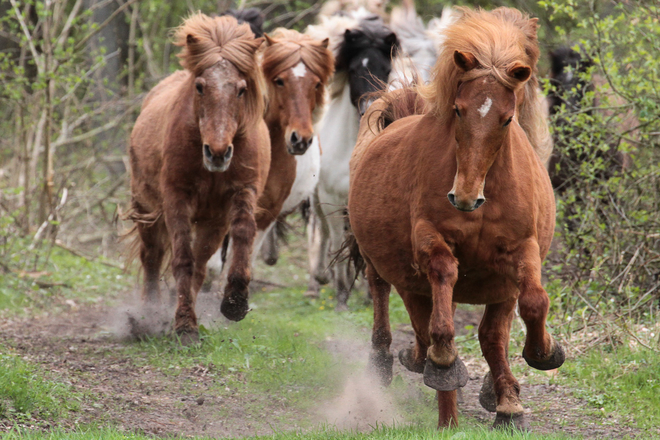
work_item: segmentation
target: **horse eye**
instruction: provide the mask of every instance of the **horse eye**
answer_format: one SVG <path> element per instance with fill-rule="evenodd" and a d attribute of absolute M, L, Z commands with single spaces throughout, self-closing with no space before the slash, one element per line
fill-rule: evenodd
<path fill-rule="evenodd" d="M 457 106 L 454 107 L 455 112 L 458 117 L 461 117 L 461 115 L 459 110 Z"/>
<path fill-rule="evenodd" d="M 503 126 L 503 127 L 507 127 L 511 122 L 512 121 L 512 117 L 510 117 L 505 123 Z"/>
<path fill-rule="evenodd" d="M 200 83 L 196 83 L 196 88 L 197 92 L 201 95 L 203 95 L 203 85 Z"/>
<path fill-rule="evenodd" d="M 274 81 L 275 84 L 279 87 L 283 87 L 284 85 L 284 81 L 280 78 L 276 78 Z"/>
<path fill-rule="evenodd" d="M 245 93 L 247 88 L 245 87 L 243 87 L 239 89 L 238 93 L 238 97 L 242 97 Z"/>

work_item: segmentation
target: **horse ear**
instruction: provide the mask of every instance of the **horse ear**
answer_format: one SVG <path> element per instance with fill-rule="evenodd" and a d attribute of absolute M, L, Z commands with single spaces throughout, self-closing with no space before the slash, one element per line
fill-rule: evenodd
<path fill-rule="evenodd" d="M 198 43 L 199 40 L 191 34 L 188 34 L 186 38 L 186 44 L 189 45 L 193 44 Z"/>
<path fill-rule="evenodd" d="M 391 48 L 393 48 L 398 49 L 399 45 L 399 41 L 396 34 L 392 31 L 390 34 L 386 36 L 384 40 L 387 45 Z"/>
<path fill-rule="evenodd" d="M 454 53 L 454 61 L 457 66 L 462 70 L 466 72 L 470 71 L 478 66 L 478 62 L 474 56 L 474 55 L 468 52 L 463 52 L 456 50 Z"/>
<path fill-rule="evenodd" d="M 528 66 L 518 63 L 516 63 L 511 67 L 507 69 L 507 74 L 512 77 L 521 82 L 525 82 L 530 78 L 532 73 L 532 69 Z"/>
<path fill-rule="evenodd" d="M 260 48 L 264 41 L 266 41 L 267 40 L 263 37 L 259 37 L 261 38 L 255 38 L 255 52 Z"/>
<path fill-rule="evenodd" d="M 321 46 L 325 49 L 327 49 L 329 45 L 329 38 L 326 38 L 321 42 Z"/>
<path fill-rule="evenodd" d="M 356 41 L 361 34 L 361 32 L 357 30 L 347 29 L 345 30 L 344 37 L 345 41 L 351 43 Z"/>
<path fill-rule="evenodd" d="M 268 34 L 264 33 L 264 37 L 266 42 L 266 46 L 271 46 L 276 43 L 275 42 Z"/>

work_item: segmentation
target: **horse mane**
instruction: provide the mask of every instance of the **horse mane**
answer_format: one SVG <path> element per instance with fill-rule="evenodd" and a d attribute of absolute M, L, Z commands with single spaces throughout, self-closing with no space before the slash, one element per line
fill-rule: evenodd
<path fill-rule="evenodd" d="M 319 78 L 323 87 L 318 88 L 316 94 L 316 108 L 314 114 L 314 123 L 319 121 L 325 102 L 325 88 L 334 72 L 335 59 L 332 53 L 328 48 L 328 38 L 321 41 L 293 30 L 278 28 L 271 34 L 266 36 L 268 44 L 263 52 L 262 61 L 262 69 L 269 88 L 273 87 L 273 79 L 282 72 L 297 65 L 301 62 Z"/>
<path fill-rule="evenodd" d="M 246 100 L 246 121 L 251 122 L 257 122 L 263 115 L 265 107 L 263 78 L 255 54 L 263 42 L 262 38 L 255 38 L 248 23 L 239 24 L 233 16 L 210 17 L 201 13 L 197 13 L 187 18 L 174 32 L 174 44 L 183 47 L 182 51 L 178 55 L 182 66 L 196 76 L 200 75 L 207 69 L 224 59 L 232 63 L 246 78 L 247 85 Z"/>
<path fill-rule="evenodd" d="M 544 100 L 539 93 L 537 73 L 537 64 L 540 53 L 537 37 L 537 19 L 530 19 L 528 15 L 511 8 L 501 7 L 489 12 L 481 9 L 455 8 L 462 15 L 455 22 L 445 29 L 445 39 L 435 67 L 432 82 L 426 86 L 420 86 L 418 90 L 430 107 L 430 111 L 443 121 L 447 121 L 454 115 L 453 105 L 459 84 L 487 75 L 491 75 L 504 86 L 515 91 L 520 91 L 517 119 L 542 162 L 546 163 L 552 151 L 552 142 L 547 123 L 547 108 Z M 453 60 L 455 51 L 471 53 L 478 62 L 478 67 L 467 72 L 458 68 Z M 529 80 L 523 84 L 515 78 L 507 74 L 507 69 L 518 63 L 531 67 L 533 73 Z"/>

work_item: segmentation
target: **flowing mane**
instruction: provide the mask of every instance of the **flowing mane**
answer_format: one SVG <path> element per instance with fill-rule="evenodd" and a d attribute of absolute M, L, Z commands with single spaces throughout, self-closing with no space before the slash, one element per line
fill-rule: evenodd
<path fill-rule="evenodd" d="M 328 39 L 321 41 L 293 30 L 277 28 L 270 36 L 266 36 L 268 45 L 263 52 L 262 65 L 262 70 L 267 81 L 268 87 L 272 87 L 272 79 L 282 72 L 295 66 L 301 62 L 318 77 L 323 86 L 317 89 L 317 109 L 322 110 L 325 102 L 325 87 L 328 83 L 334 71 L 334 56 L 328 48 Z M 320 117 L 322 112 L 318 111 L 316 116 Z"/>
<path fill-rule="evenodd" d="M 186 19 L 174 32 L 174 44 L 183 47 L 182 51 L 178 55 L 181 65 L 195 76 L 199 75 L 205 70 L 224 59 L 232 63 L 246 78 L 247 85 L 246 114 L 246 121 L 256 123 L 263 115 L 265 106 L 263 90 L 263 79 L 256 59 L 255 53 L 262 43 L 264 39 L 255 37 L 247 23 L 239 24 L 233 16 L 210 17 L 198 12 Z"/>
<path fill-rule="evenodd" d="M 491 75 L 507 88 L 519 92 L 517 120 L 526 133 L 531 144 L 545 165 L 552 151 L 552 142 L 546 119 L 547 113 L 543 98 L 538 95 L 537 63 L 540 54 L 537 37 L 537 19 L 532 19 L 515 9 L 501 7 L 489 12 L 481 9 L 473 10 L 462 8 L 456 8 L 463 15 L 444 31 L 445 40 L 435 68 L 432 82 L 427 86 L 420 87 L 419 92 L 430 105 L 431 111 L 443 120 L 453 117 L 453 106 L 459 84 L 487 75 Z M 478 62 L 478 68 L 465 72 L 457 67 L 454 61 L 455 51 L 472 53 Z M 523 86 L 516 78 L 507 75 L 507 69 L 517 63 L 532 67 L 533 75 Z"/>

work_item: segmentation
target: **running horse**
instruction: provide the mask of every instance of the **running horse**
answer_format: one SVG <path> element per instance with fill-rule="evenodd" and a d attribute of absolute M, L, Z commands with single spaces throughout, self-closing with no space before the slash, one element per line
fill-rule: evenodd
<path fill-rule="evenodd" d="M 269 131 L 271 144 L 271 163 L 265 189 L 258 201 L 258 212 L 256 218 L 258 231 L 255 241 L 255 250 L 259 249 L 275 224 L 280 213 L 287 214 L 299 206 L 307 193 L 296 188 L 295 183 L 301 181 L 311 159 L 320 155 L 318 148 L 308 153 L 314 136 L 314 125 L 321 117 L 325 101 L 325 88 L 334 71 L 334 57 L 328 47 L 329 39 L 318 40 L 296 31 L 279 28 L 270 35 L 265 35 L 266 45 L 262 55 L 261 66 L 267 85 L 268 107 L 264 117 Z M 223 271 L 219 251 L 213 259 L 216 270 Z M 230 255 L 233 251 L 233 244 L 228 243 Z"/>
<path fill-rule="evenodd" d="M 270 166 L 270 146 L 267 128 L 263 120 L 263 81 L 256 54 L 264 39 L 255 39 L 248 24 L 238 24 L 234 17 L 226 16 L 213 18 L 197 13 L 188 19 L 175 31 L 175 44 L 184 47 L 179 57 L 185 70 L 176 72 L 159 83 L 146 97 L 132 133 L 130 146 L 132 206 L 128 218 L 136 222 L 137 242 L 144 275 L 143 300 L 148 309 L 160 302 L 159 280 L 162 263 L 167 250 L 171 249 L 173 273 L 178 300 L 173 329 L 185 340 L 194 340 L 199 334 L 194 302 L 206 275 L 206 263 L 229 233 L 235 248 L 221 309 L 225 316 L 232 317 L 246 313 L 252 247 L 256 229 L 255 212 L 257 199 L 262 194 Z"/>
<path fill-rule="evenodd" d="M 457 303 L 485 304 L 485 311 L 478 333 L 483 355 L 488 362 L 493 380 L 484 382 L 494 393 L 482 393 L 482 405 L 496 409 L 495 426 L 527 427 L 519 394 L 520 387 L 507 364 L 509 337 L 516 303 L 528 331 L 522 355 L 531 367 L 547 371 L 563 365 L 564 350 L 545 329 L 549 298 L 541 283 L 541 264 L 551 244 L 555 222 L 555 207 L 552 187 L 540 155 L 548 154 L 531 144 L 523 127 L 536 120 L 544 102 L 537 97 L 536 65 L 538 60 L 537 21 L 514 9 L 500 8 L 491 11 L 460 9 L 462 16 L 445 31 L 447 37 L 434 69 L 434 78 L 428 86 L 396 90 L 377 101 L 363 118 L 360 138 L 352 156 L 348 211 L 355 243 L 365 262 L 367 277 L 374 304 L 374 321 L 370 362 L 385 384 L 391 382 L 393 358 L 390 353 L 391 335 L 388 313 L 389 293 L 393 284 L 404 301 L 415 332 L 415 347 L 399 352 L 399 361 L 409 370 L 423 374 L 425 384 L 438 391 L 439 427 L 457 425 L 456 389 L 465 385 L 469 377 L 455 345 L 453 315 Z"/>

